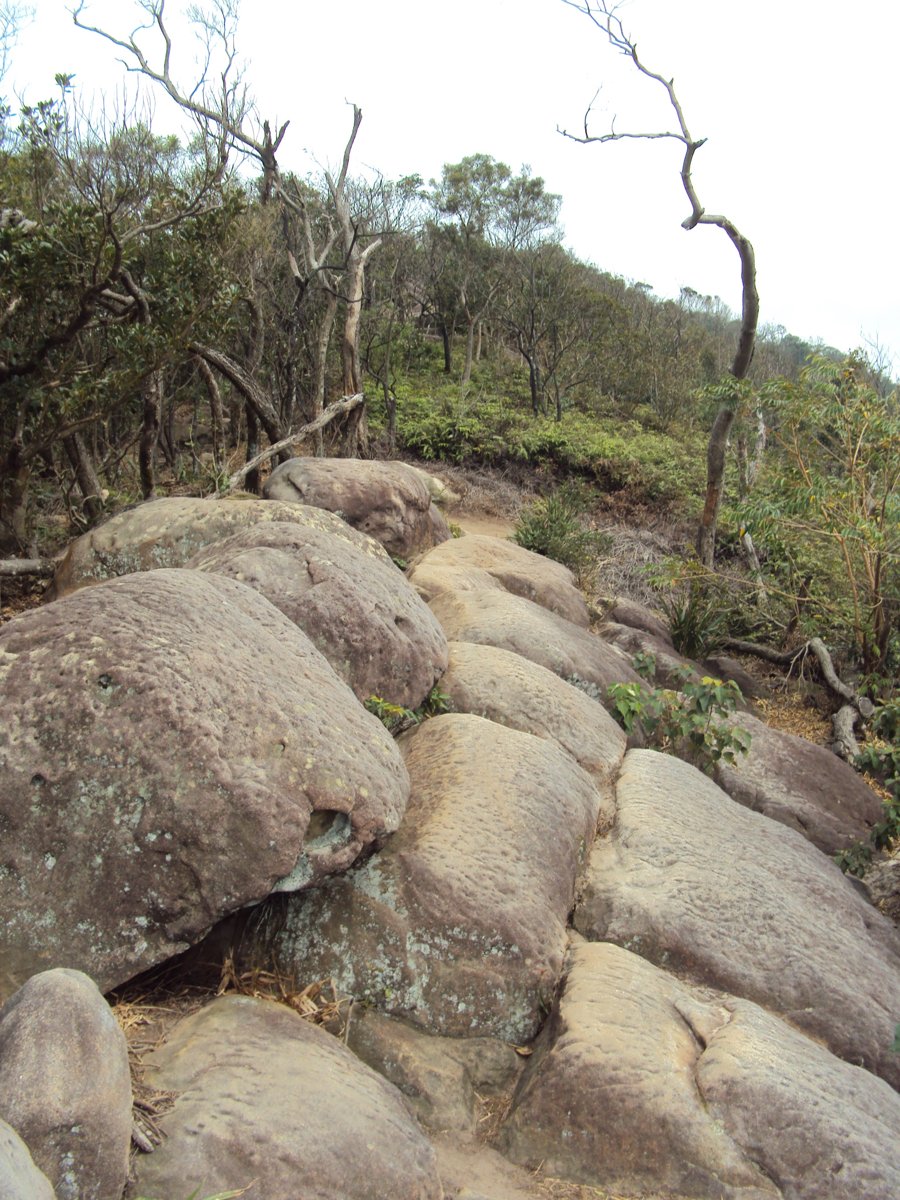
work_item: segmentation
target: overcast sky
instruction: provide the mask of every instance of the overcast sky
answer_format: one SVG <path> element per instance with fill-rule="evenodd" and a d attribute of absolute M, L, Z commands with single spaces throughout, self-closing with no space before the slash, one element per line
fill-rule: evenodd
<path fill-rule="evenodd" d="M 658 295 L 676 295 L 681 286 L 721 297 L 736 311 L 741 301 L 738 256 L 725 235 L 716 228 L 681 229 L 689 210 L 678 176 L 682 147 L 670 140 L 580 146 L 560 136 L 557 127 L 580 131 L 585 108 L 599 87 L 591 130 L 604 133 L 615 115 L 617 130 L 655 131 L 674 127 L 665 93 L 614 52 L 587 18 L 557 0 L 244 0 L 240 47 L 262 116 L 292 122 L 280 155 L 281 166 L 302 172 L 339 160 L 351 121 L 347 101 L 359 104 L 365 116 L 353 159 L 389 175 L 438 176 L 442 164 L 482 151 L 517 168 L 525 163 L 562 197 L 565 240 L 580 256 L 611 272 L 652 285 Z M 674 79 L 692 136 L 709 139 L 694 158 L 694 181 L 706 210 L 726 213 L 755 244 L 763 322 L 847 350 L 869 339 L 887 346 L 900 369 L 897 128 L 900 123 L 896 60 L 900 38 L 900 6 L 891 0 L 753 0 L 630 0 L 619 11 L 647 66 Z M 36 16 L 20 39 L 3 91 L 36 99 L 52 95 L 55 72 L 74 72 L 82 90 L 113 93 L 122 77 L 113 48 L 72 26 L 65 0 L 30 0 Z M 133 0 L 89 0 L 85 12 L 99 26 L 130 32 Z M 176 44 L 175 66 L 189 79 L 193 51 L 186 37 Z M 182 4 L 167 0 L 174 18 Z"/>

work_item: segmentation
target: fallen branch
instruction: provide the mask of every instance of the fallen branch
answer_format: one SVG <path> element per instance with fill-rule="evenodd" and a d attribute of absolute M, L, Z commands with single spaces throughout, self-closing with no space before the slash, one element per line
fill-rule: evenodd
<path fill-rule="evenodd" d="M 354 409 L 364 402 L 364 397 L 361 392 L 333 402 L 313 421 L 299 428 L 287 437 L 271 445 L 230 476 L 221 494 L 227 494 L 236 489 L 254 469 L 282 451 L 303 440 L 311 434 L 323 428 L 338 416 Z"/>
<path fill-rule="evenodd" d="M 834 753 L 846 761 L 852 763 L 861 751 L 854 733 L 854 727 L 860 715 L 858 709 L 850 702 L 841 707 L 832 719 L 834 741 L 831 747 Z"/>
<path fill-rule="evenodd" d="M 57 564 L 55 560 L 43 558 L 29 559 L 14 558 L 10 559 L 0 560 L 0 577 L 13 578 L 30 576 L 49 577 L 54 573 Z"/>

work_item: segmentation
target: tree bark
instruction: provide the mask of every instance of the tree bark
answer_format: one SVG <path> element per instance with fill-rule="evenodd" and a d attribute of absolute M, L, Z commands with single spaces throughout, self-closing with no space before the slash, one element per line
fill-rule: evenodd
<path fill-rule="evenodd" d="M 162 399 L 161 372 L 153 371 L 144 382 L 142 389 L 142 425 L 139 443 L 139 468 L 143 499 L 148 500 L 154 498 L 156 492 L 155 459 L 160 430 Z"/>
<path fill-rule="evenodd" d="M 89 522 L 94 522 L 102 516 L 104 509 L 101 484 L 93 460 L 80 432 L 75 432 L 63 440 L 64 448 L 73 470 L 77 484 L 82 496 L 84 512 Z"/>

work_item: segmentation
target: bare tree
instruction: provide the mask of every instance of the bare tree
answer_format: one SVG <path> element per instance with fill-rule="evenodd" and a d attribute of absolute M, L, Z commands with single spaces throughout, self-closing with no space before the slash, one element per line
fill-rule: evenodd
<path fill-rule="evenodd" d="M 617 12 L 619 5 L 603 0 L 562 0 L 587 16 L 607 37 L 612 48 L 629 58 L 640 73 L 659 84 L 665 91 L 675 116 L 677 128 L 673 130 L 645 132 L 618 132 L 613 125 L 606 134 L 591 134 L 589 127 L 592 105 L 586 110 L 582 134 L 576 135 L 561 129 L 563 135 L 584 144 L 633 139 L 672 139 L 685 146 L 680 174 L 682 184 L 691 208 L 690 214 L 681 224 L 690 231 L 700 225 L 714 225 L 723 230 L 737 250 L 740 259 L 742 286 L 741 324 L 737 348 L 729 371 L 736 381 L 746 378 L 753 357 L 759 314 L 759 299 L 756 284 L 755 252 L 751 243 L 727 216 L 707 212 L 700 201 L 692 177 L 693 158 L 706 139 L 695 139 L 690 132 L 672 80 L 648 68 L 639 57 L 636 43 L 625 31 Z M 729 436 L 735 416 L 736 396 L 721 403 L 714 421 L 707 450 L 707 483 L 706 498 L 697 533 L 697 551 L 702 562 L 711 569 L 714 559 L 717 521 L 722 498 L 725 463 Z"/>

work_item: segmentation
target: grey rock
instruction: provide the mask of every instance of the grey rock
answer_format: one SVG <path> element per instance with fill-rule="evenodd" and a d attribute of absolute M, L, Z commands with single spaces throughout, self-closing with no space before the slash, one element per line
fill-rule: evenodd
<path fill-rule="evenodd" d="M 4 1121 L 0 1120 L 0 1195 L 6 1200 L 56 1200 L 56 1195 L 48 1179 L 35 1165 L 28 1148 L 16 1132 Z"/>
<path fill-rule="evenodd" d="M 419 707 L 447 666 L 447 642 L 433 614 L 393 563 L 371 556 L 335 534 L 292 523 L 269 522 L 250 527 L 197 553 L 185 566 L 224 575 L 253 587 L 300 627 L 361 700 L 376 695 L 407 708 Z"/>
<path fill-rule="evenodd" d="M 234 581 L 196 571 L 170 570 L 114 579 L 23 615 L 0 628 L 0 694 L 5 715 L 0 736 L 0 896 L 5 922 L 0 939 L 0 987 L 7 992 L 45 965 L 84 968 L 106 990 L 187 947 L 224 915 L 278 890 L 306 886 L 350 865 L 363 848 L 397 827 L 407 800 L 408 778 L 397 746 L 296 626 L 253 590 Z"/>
<path fill-rule="evenodd" d="M 25 1141 L 37 1166 L 52 1184 L 59 1200 L 120 1200 L 127 1176 L 132 1124 L 131 1081 L 126 1040 L 112 1012 L 93 982 L 81 972 L 59 969 L 33 976 L 0 1010 L 0 1115 Z"/>
<path fill-rule="evenodd" d="M 433 503 L 428 488 L 415 470 L 403 463 L 348 459 L 297 457 L 280 464 L 273 471 L 264 487 L 264 495 L 268 500 L 298 502 L 338 513 L 350 525 L 376 539 L 391 556 L 408 559 L 451 537 L 445 520 Z"/>

